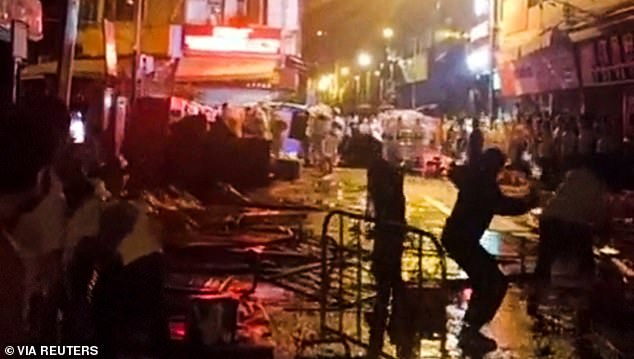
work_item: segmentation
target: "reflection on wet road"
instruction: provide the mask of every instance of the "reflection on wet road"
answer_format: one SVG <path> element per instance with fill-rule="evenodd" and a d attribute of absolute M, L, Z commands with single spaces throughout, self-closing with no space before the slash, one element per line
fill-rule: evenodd
<path fill-rule="evenodd" d="M 587 358 L 578 348 L 573 319 L 559 326 L 543 325 L 534 322 L 526 313 L 526 294 L 521 284 L 512 284 L 500 310 L 486 331 L 498 341 L 499 349 L 484 358 Z M 339 208 L 362 213 L 365 208 L 365 173 L 360 170 L 340 169 L 330 177 L 323 179 L 306 172 L 299 182 L 278 184 L 269 190 L 269 194 L 286 201 L 320 205 L 329 208 Z M 410 176 L 406 179 L 407 215 L 409 224 L 439 236 L 456 197 L 456 190 L 449 182 L 442 180 L 429 180 Z M 535 236 L 521 219 L 496 218 L 481 242 L 489 252 L 498 257 L 506 274 L 517 274 L 530 269 L 533 265 L 530 253 L 534 252 Z M 316 305 L 293 296 L 277 307 L 273 320 L 273 337 L 278 345 L 278 357 L 291 358 L 297 352 L 300 339 L 309 339 L 315 337 L 318 329 L 318 316 L 314 309 Z M 447 300 L 445 327 L 438 332 L 419 336 L 420 348 L 414 357 L 421 358 L 447 358 L 470 357 L 457 349 L 457 337 L 469 290 L 454 290 Z M 341 354 L 342 347 L 333 347 L 307 348 L 303 352 L 306 357 Z M 309 220 L 314 232 L 318 234 L 324 214 L 312 215 Z M 344 320 L 344 329 L 353 335 L 357 329 L 354 324 L 353 313 L 345 313 L 344 316 L 351 315 L 350 320 Z M 448 261 L 448 272 L 451 276 L 461 278 L 466 277 L 453 262 Z M 396 348 L 390 345 L 388 337 L 385 348 L 387 353 L 396 356 Z M 367 321 L 363 321 L 363 336 L 368 334 Z M 517 260 L 520 253 L 524 254 L 525 260 Z M 359 349 L 352 354 L 362 354 Z M 575 312 L 568 317 L 574 318 Z M 567 317 L 562 315 L 564 323 Z"/>

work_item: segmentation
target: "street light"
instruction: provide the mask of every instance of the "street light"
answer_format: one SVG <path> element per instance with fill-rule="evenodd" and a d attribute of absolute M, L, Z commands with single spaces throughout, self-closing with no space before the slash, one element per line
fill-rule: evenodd
<path fill-rule="evenodd" d="M 325 74 L 320 77 L 318 81 L 318 85 L 317 86 L 319 91 L 324 92 L 328 91 L 331 87 L 333 83 L 334 78 L 333 74 Z"/>
<path fill-rule="evenodd" d="M 383 36 L 383 38 L 387 39 L 391 39 L 394 35 L 394 31 L 392 28 L 388 27 L 386 28 L 384 28 L 382 32 Z"/>
<path fill-rule="evenodd" d="M 346 77 L 350 75 L 350 68 L 348 67 L 342 67 L 340 70 L 340 75 L 344 77 Z"/>
<path fill-rule="evenodd" d="M 320 37 L 324 36 L 324 34 L 325 34 L 323 30 L 318 30 L 316 33 L 317 36 Z"/>
<path fill-rule="evenodd" d="M 359 66 L 363 68 L 365 68 L 371 65 L 372 63 L 372 59 L 371 55 L 365 52 L 360 52 L 362 53 L 359 53 L 357 60 Z"/>

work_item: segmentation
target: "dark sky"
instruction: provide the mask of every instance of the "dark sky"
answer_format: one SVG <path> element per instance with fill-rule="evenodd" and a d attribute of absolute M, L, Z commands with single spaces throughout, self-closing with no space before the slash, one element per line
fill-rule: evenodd
<path fill-rule="evenodd" d="M 395 42 L 403 41 L 409 36 L 416 34 L 422 35 L 429 26 L 435 22 L 442 24 L 447 24 L 451 27 L 464 27 L 465 20 L 469 20 L 472 13 L 471 0 L 440 0 L 442 10 L 440 14 L 434 11 L 436 0 L 306 0 L 308 4 L 304 19 L 305 39 L 305 56 L 309 62 L 321 59 L 329 62 L 335 59 L 353 59 L 358 51 L 362 49 L 375 52 L 379 56 L 384 45 L 381 34 L 384 27 L 388 26 L 395 29 Z M 318 30 L 326 31 L 327 36 L 320 38 L 315 36 Z M 331 56 L 325 56 L 326 52 Z"/>

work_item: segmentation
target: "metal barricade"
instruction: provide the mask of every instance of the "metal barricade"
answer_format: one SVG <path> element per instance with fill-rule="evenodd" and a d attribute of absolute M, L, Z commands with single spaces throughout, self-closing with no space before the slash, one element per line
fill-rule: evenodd
<path fill-rule="evenodd" d="M 367 349 L 369 343 L 367 330 L 364 329 L 364 317 L 376 296 L 376 291 L 370 269 L 370 258 L 373 230 L 376 223 L 376 219 L 355 213 L 338 210 L 329 213 L 324 219 L 321 236 L 321 278 L 319 299 L 320 343 L 342 343 L 348 352 L 350 343 Z M 402 272 L 404 282 L 409 286 L 417 288 L 446 288 L 447 270 L 444 250 L 437 239 L 430 233 L 420 229 L 406 225 L 389 223 L 389 225 L 399 228 L 405 233 Z M 384 353 L 384 358 L 390 356 Z"/>

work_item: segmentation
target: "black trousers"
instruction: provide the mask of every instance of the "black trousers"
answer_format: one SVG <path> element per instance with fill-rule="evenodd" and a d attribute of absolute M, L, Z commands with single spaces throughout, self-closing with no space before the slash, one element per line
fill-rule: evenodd
<path fill-rule="evenodd" d="M 451 235 L 443 233 L 442 241 L 448 253 L 467 274 L 472 287 L 472 293 L 468 308 L 465 314 L 464 322 L 470 327 L 476 329 L 480 328 L 492 320 L 500 306 L 505 296 L 508 285 L 506 278 L 499 268 L 494 258 L 477 242 L 470 243 L 461 238 L 456 235 Z"/>
<path fill-rule="evenodd" d="M 382 350 L 384 340 L 384 336 L 387 326 L 389 315 L 389 308 L 390 304 L 401 291 L 403 287 L 401 271 L 402 240 L 403 236 L 398 229 L 378 229 L 375 236 L 374 245 L 372 256 L 372 272 L 376 280 L 377 294 L 373 314 L 370 325 L 370 340 L 367 358 L 378 358 Z"/>
<path fill-rule="evenodd" d="M 551 271 L 554 261 L 562 256 L 572 254 L 577 256 L 580 260 L 580 272 L 583 274 L 591 274 L 594 270 L 592 231 L 590 227 L 582 224 L 566 221 L 555 218 L 542 218 L 540 221 L 540 239 L 538 247 L 538 258 L 535 273 L 538 280 L 546 281 L 550 281 L 551 277 Z"/>

